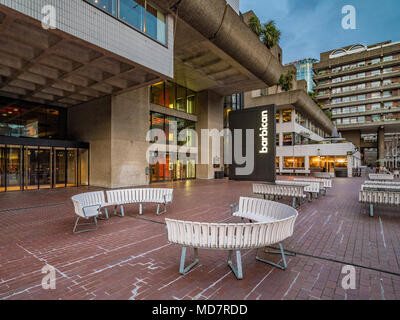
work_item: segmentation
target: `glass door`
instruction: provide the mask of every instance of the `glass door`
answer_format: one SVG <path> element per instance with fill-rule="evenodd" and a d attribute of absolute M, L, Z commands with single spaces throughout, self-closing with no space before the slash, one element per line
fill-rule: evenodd
<path fill-rule="evenodd" d="M 6 161 L 5 152 L 6 150 L 4 145 L 0 145 L 0 192 L 5 192 L 5 177 L 6 165 Z"/>
<path fill-rule="evenodd" d="M 38 174 L 39 166 L 38 168 L 39 162 L 39 151 L 38 147 L 26 147 L 24 151 L 24 190 L 35 190 L 39 188 L 39 179 Z"/>
<path fill-rule="evenodd" d="M 17 191 L 21 190 L 22 182 L 22 152 L 20 146 L 8 146 L 6 150 L 6 185 L 7 191 Z"/>
<path fill-rule="evenodd" d="M 48 189 L 52 187 L 51 175 L 52 171 L 51 152 L 51 148 L 49 148 L 41 147 L 38 152 L 38 172 L 39 188 L 42 189 Z"/>
<path fill-rule="evenodd" d="M 66 183 L 67 179 L 66 175 L 67 163 L 67 159 L 66 150 L 64 149 L 55 149 L 54 158 L 55 167 L 54 174 L 54 187 L 57 188 L 61 188 L 66 187 Z"/>
<path fill-rule="evenodd" d="M 67 186 L 69 187 L 73 187 L 77 186 L 77 149 L 68 149 L 67 152 Z"/>
<path fill-rule="evenodd" d="M 89 150 L 85 149 L 79 149 L 78 171 L 79 182 L 78 182 L 80 186 L 85 186 L 89 185 Z"/>

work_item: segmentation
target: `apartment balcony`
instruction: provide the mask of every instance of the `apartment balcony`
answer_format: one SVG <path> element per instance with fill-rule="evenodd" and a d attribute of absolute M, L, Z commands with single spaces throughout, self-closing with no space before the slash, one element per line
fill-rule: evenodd
<path fill-rule="evenodd" d="M 392 96 L 388 97 L 383 97 L 371 99 L 367 99 L 359 101 L 354 101 L 337 104 L 328 104 L 323 106 L 324 110 L 333 108 L 346 107 L 361 105 L 371 104 L 385 102 L 396 101 L 400 100 L 400 96 Z"/>
<path fill-rule="evenodd" d="M 370 87 L 363 89 L 356 90 L 337 93 L 334 93 L 319 95 L 317 97 L 318 100 L 322 100 L 335 98 L 348 96 L 353 95 L 363 94 L 373 92 L 379 91 L 383 91 L 400 88 L 400 82 L 396 82 L 398 83 L 393 83 L 389 85 L 383 85 L 376 87 Z"/>
<path fill-rule="evenodd" d="M 386 127 L 385 128 L 385 132 L 397 132 L 400 128 L 400 118 L 396 119 L 384 119 L 386 120 L 381 119 L 380 121 L 374 121 L 358 123 L 341 124 L 337 124 L 337 128 L 339 131 L 356 130 L 365 130 L 366 132 L 372 129 L 376 129 L 382 126 Z"/>
<path fill-rule="evenodd" d="M 383 114 L 400 112 L 400 106 L 397 107 L 383 108 L 382 108 L 374 110 L 367 110 L 363 112 L 359 112 L 349 113 L 351 112 L 345 113 L 340 113 L 332 114 L 332 120 L 338 119 L 341 118 L 355 117 L 362 116 L 367 116 L 379 114 Z"/>
<path fill-rule="evenodd" d="M 392 72 L 360 78 L 339 82 L 334 83 L 318 84 L 314 87 L 314 91 L 319 90 L 329 89 L 349 85 L 362 84 L 360 83 L 371 82 L 380 80 L 382 81 L 389 78 L 392 78 L 400 76 L 400 70 L 398 71 Z"/>
<path fill-rule="evenodd" d="M 369 64 L 364 66 L 353 68 L 351 68 L 337 72 L 327 71 L 324 73 L 318 73 L 313 77 L 314 81 L 315 81 L 326 79 L 330 79 L 339 76 L 343 76 L 350 75 L 356 73 L 365 72 L 373 70 L 386 68 L 398 65 L 400 64 L 400 59 L 398 58 L 374 64 Z"/>

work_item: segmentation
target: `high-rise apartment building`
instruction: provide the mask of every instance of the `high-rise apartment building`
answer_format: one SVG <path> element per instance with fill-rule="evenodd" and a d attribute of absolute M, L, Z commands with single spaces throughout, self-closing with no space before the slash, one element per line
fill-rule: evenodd
<path fill-rule="evenodd" d="M 368 46 L 358 44 L 322 53 L 320 57 L 320 62 L 313 65 L 315 73 L 314 80 L 316 84 L 317 99 L 323 106 L 323 110 L 330 110 L 332 114 L 332 119 L 334 123 L 345 138 L 352 141 L 359 149 L 364 156 L 364 163 L 368 164 L 385 163 L 385 142 L 395 133 L 400 132 L 400 42 L 388 41 Z"/>
<path fill-rule="evenodd" d="M 315 87 L 315 83 L 313 80 L 314 75 L 313 66 L 314 63 L 318 62 L 318 60 L 311 58 L 308 58 L 286 64 L 288 65 L 292 65 L 296 67 L 297 73 L 297 80 L 305 80 L 307 83 L 307 91 L 313 91 L 314 85 Z"/>

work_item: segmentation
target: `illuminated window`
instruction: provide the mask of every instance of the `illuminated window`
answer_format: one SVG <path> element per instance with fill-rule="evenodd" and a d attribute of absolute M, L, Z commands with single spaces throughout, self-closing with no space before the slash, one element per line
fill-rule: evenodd
<path fill-rule="evenodd" d="M 284 110 L 282 113 L 283 122 L 285 123 L 293 121 L 292 120 L 292 110 Z"/>
<path fill-rule="evenodd" d="M 291 133 L 284 133 L 283 136 L 283 146 L 292 146 L 293 144 L 293 134 Z"/>
<path fill-rule="evenodd" d="M 335 168 L 347 168 L 348 160 L 347 162 L 347 157 L 345 156 L 336 156 L 335 161 Z"/>

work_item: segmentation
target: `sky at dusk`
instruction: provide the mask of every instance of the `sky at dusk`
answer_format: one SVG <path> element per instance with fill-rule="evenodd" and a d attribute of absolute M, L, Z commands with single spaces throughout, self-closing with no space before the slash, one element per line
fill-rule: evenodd
<path fill-rule="evenodd" d="M 366 45 L 382 42 L 387 40 L 400 41 L 400 0 L 240 0 L 240 9 L 242 13 L 252 9 L 263 23 L 273 19 L 282 33 L 280 44 L 283 50 L 283 62 L 286 63 L 305 58 L 314 58 L 319 59 L 320 53 L 352 44 L 360 43 Z M 346 30 L 342 28 L 342 20 L 344 16 L 341 9 L 346 5 L 353 5 L 356 10 L 356 30 Z"/>

